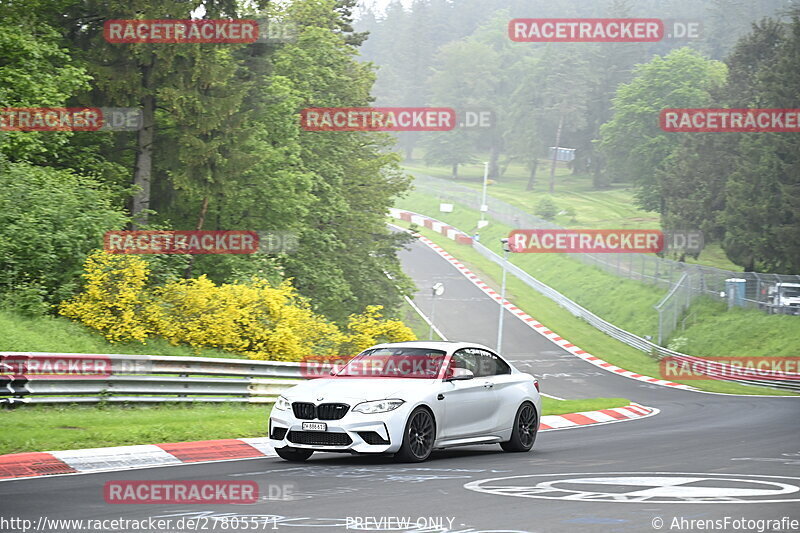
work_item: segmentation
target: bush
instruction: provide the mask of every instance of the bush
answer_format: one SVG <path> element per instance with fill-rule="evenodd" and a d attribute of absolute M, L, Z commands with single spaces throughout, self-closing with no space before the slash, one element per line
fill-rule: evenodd
<path fill-rule="evenodd" d="M 84 291 L 71 300 L 63 302 L 60 307 L 60 314 L 78 320 L 87 326 L 102 332 L 108 341 L 115 342 L 134 340 L 143 342 L 155 332 L 155 325 L 148 318 L 152 304 L 145 289 L 148 280 L 149 270 L 145 261 L 139 257 L 130 255 L 114 255 L 97 251 L 86 259 L 84 276 L 85 280 Z"/>
<path fill-rule="evenodd" d="M 41 308 L 43 304 L 55 304 L 74 294 L 78 287 L 83 263 L 89 253 L 101 245 L 105 231 L 122 228 L 127 219 L 112 203 L 113 195 L 92 180 L 76 175 L 69 171 L 18 163 L 4 163 L 0 171 L 0 291 L 7 306 L 18 307 L 17 302 L 25 309 Z M 13 292 L 21 292 L 17 296 L 9 295 Z"/>
<path fill-rule="evenodd" d="M 138 256 L 115 255 L 98 252 L 86 259 L 85 291 L 61 305 L 61 313 L 101 332 L 111 342 L 134 340 L 142 342 L 155 335 L 165 337 L 171 344 L 186 344 L 195 348 L 216 348 L 244 354 L 253 359 L 297 361 L 312 356 L 351 355 L 378 342 L 415 340 L 413 332 L 400 321 L 382 318 L 379 306 L 369 306 L 362 315 L 350 315 L 346 333 L 341 331 L 336 325 L 312 310 L 308 300 L 298 294 L 289 280 L 275 286 L 267 280 L 254 277 L 248 282 L 216 284 L 205 276 L 194 279 L 174 280 L 152 289 L 147 288 L 149 272 L 146 261 Z"/>
<path fill-rule="evenodd" d="M 556 216 L 558 212 L 558 208 L 554 202 L 548 197 L 544 197 L 536 205 L 534 213 L 539 216 L 547 220 L 552 220 Z"/>

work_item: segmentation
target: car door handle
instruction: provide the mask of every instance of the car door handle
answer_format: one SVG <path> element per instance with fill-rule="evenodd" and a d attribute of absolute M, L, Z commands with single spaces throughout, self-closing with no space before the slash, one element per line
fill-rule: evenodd
<path fill-rule="evenodd" d="M 484 388 L 493 388 L 494 384 L 490 382 L 488 383 L 483 384 Z"/>

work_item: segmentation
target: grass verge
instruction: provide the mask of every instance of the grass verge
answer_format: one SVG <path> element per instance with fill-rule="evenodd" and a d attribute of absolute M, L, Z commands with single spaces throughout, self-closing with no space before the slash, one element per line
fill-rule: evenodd
<path fill-rule="evenodd" d="M 144 344 L 135 342 L 111 344 L 102 335 L 66 318 L 49 316 L 37 317 L 24 317 L 9 311 L 0 310 L 0 329 L 3 333 L 0 343 L 0 351 L 112 354 L 141 354 L 175 356 L 185 356 L 235 358 L 244 359 L 244 355 L 213 349 L 196 350 L 186 346 L 173 346 L 163 339 L 153 339 Z"/>
<path fill-rule="evenodd" d="M 626 406 L 630 404 L 630 400 L 623 398 L 600 398 L 569 400 L 558 400 L 546 397 L 542 397 L 542 407 L 543 415 L 558 415 L 579 412 L 600 410 Z"/>
<path fill-rule="evenodd" d="M 15 429 L 0 434 L 0 454 L 6 454 L 39 451 L 51 451 L 114 446 L 266 436 L 271 405 L 235 404 L 165 404 L 149 406 L 24 406 L 14 409 L 0 411 L 0 419 L 5 427 Z M 556 400 L 544 397 L 542 414 L 547 415 L 621 407 L 630 404 L 629 400 L 621 398 L 601 398 L 578 400 Z"/>
<path fill-rule="evenodd" d="M 15 428 L 0 434 L 0 454 L 142 444 L 266 436 L 271 405 L 235 404 L 198 404 L 176 405 L 165 404 L 148 406 L 24 406 L 0 411 L 0 420 L 5 428 Z"/>
<path fill-rule="evenodd" d="M 638 207 L 635 198 L 636 187 L 628 183 L 614 183 L 603 189 L 596 189 L 589 174 L 573 174 L 560 163 L 555 173 L 555 191 L 552 195 L 548 192 L 550 161 L 540 160 L 536 183 L 532 191 L 527 190 L 529 171 L 521 164 L 512 161 L 502 177 L 489 186 L 489 195 L 535 215 L 536 205 L 544 198 L 549 198 L 559 209 L 560 214 L 553 221 L 568 228 L 627 229 L 660 229 L 660 218 L 657 212 L 644 210 Z M 709 243 L 696 260 L 688 256 L 686 261 L 734 271 L 742 271 L 741 267 L 731 262 L 718 243 Z M 483 169 L 482 162 L 459 166 L 459 178 L 455 183 L 478 190 L 482 189 Z M 427 166 L 418 161 L 404 161 L 403 168 L 412 174 L 433 176 L 438 178 L 451 180 L 451 169 L 446 166 Z"/>
<path fill-rule="evenodd" d="M 645 375 L 656 377 L 660 377 L 660 368 L 657 360 L 602 333 L 584 321 L 577 318 L 554 302 L 535 291 L 513 276 L 508 276 L 506 298 L 559 335 L 594 355 L 620 367 Z M 501 271 L 500 266 L 485 258 L 468 246 L 460 245 L 440 234 L 424 228 L 417 228 L 420 232 L 457 258 L 488 284 L 498 290 Z M 681 382 L 706 391 L 735 394 L 791 395 L 791 392 L 777 390 L 765 387 L 754 387 L 713 380 L 690 380 Z M 397 225 L 408 227 L 411 225 L 402 221 L 392 221 Z"/>

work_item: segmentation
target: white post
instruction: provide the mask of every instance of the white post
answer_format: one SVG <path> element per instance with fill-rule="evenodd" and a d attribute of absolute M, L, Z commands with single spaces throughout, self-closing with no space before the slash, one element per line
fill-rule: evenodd
<path fill-rule="evenodd" d="M 435 304 L 437 296 L 440 296 L 444 294 L 445 288 L 442 283 L 435 283 L 432 288 L 432 305 L 430 322 L 429 327 L 429 339 L 433 341 L 433 332 L 435 316 Z"/>
<path fill-rule="evenodd" d="M 484 162 L 484 171 L 482 191 L 482 199 L 480 208 L 481 214 L 481 221 L 485 221 L 485 215 L 484 206 L 486 206 L 487 187 L 488 171 L 489 162 Z"/>
<path fill-rule="evenodd" d="M 497 352 L 502 355 L 503 319 L 504 321 L 504 307 L 506 283 L 506 273 L 507 269 L 506 267 L 508 259 L 508 251 L 504 246 L 504 252 L 502 268 L 501 296 L 497 340 Z"/>
<path fill-rule="evenodd" d="M 435 318 L 435 308 L 436 296 L 435 291 L 432 298 L 432 305 L 430 322 L 429 329 L 429 340 L 433 340 L 433 326 Z"/>

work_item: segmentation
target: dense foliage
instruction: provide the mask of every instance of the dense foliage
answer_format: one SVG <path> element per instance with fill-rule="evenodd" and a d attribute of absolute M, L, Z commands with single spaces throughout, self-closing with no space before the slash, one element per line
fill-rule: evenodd
<path fill-rule="evenodd" d="M 113 229 L 247 230 L 296 234 L 298 249 L 277 254 L 181 256 L 148 259 L 151 284 L 187 277 L 184 287 L 196 287 L 202 275 L 217 287 L 256 275 L 278 287 L 283 279 L 293 278 L 293 286 L 313 310 L 344 326 L 349 316 L 380 304 L 392 314 L 411 285 L 400 269 L 396 253 L 405 240 L 385 227 L 384 216 L 395 197 L 407 191 L 408 179 L 399 171 L 390 136 L 379 133 L 306 132 L 300 128 L 299 111 L 306 106 L 369 106 L 374 68 L 358 59 L 358 48 L 366 37 L 351 28 L 353 0 L 296 0 L 278 5 L 264 1 L 246 4 L 227 0 L 188 2 L 180 0 L 28 0 L 0 2 L 0 107 L 47 106 L 134 107 L 143 111 L 143 127 L 137 131 L 53 132 L 0 132 L 0 218 L 0 293 L 9 302 L 20 300 L 56 303 L 76 293 L 80 283 L 80 266 L 92 250 L 101 246 L 103 232 Z M 201 4 L 206 18 L 258 18 L 296 29 L 289 39 L 248 44 L 111 44 L 103 38 L 103 22 L 112 19 L 192 18 Z"/>

